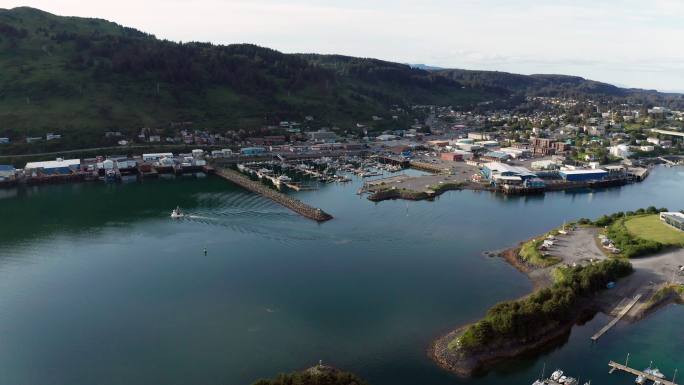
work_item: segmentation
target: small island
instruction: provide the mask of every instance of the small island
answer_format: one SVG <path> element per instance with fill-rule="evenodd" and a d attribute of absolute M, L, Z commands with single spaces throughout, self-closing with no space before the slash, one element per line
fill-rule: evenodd
<path fill-rule="evenodd" d="M 301 371 L 279 375 L 272 379 L 260 379 L 251 385 L 369 385 L 352 373 L 341 371 L 331 366 L 320 363 L 308 369 Z"/>
<path fill-rule="evenodd" d="M 684 263 L 684 232 L 667 221 L 668 215 L 679 215 L 666 210 L 651 207 L 631 212 L 622 212 L 600 217 L 594 221 L 583 219 L 523 243 L 499 254 L 529 277 L 535 285 L 535 292 L 523 298 L 499 303 L 492 307 L 481 320 L 455 329 L 437 339 L 429 349 L 430 356 L 442 367 L 462 376 L 469 376 L 503 360 L 538 350 L 563 340 L 575 324 L 593 316 L 597 312 L 622 316 L 633 321 L 640 319 L 654 310 L 668 303 L 681 302 L 684 297 L 684 287 L 679 283 Z"/>

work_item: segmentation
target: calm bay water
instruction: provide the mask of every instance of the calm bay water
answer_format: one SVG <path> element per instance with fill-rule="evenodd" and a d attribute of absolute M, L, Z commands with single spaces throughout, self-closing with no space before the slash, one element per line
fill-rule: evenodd
<path fill-rule="evenodd" d="M 308 221 L 275 204 L 217 178 L 164 180 L 118 185 L 90 184 L 48 186 L 0 191 L 0 384 L 249 384 L 256 379 L 311 366 L 321 360 L 356 373 L 374 384 L 529 384 L 546 363 L 548 368 L 560 367 L 595 384 L 632 384 L 632 377 L 607 374 L 607 360 L 622 360 L 628 351 L 635 366 L 646 366 L 653 359 L 668 376 L 677 366 L 684 371 L 684 341 L 681 337 L 683 307 L 672 306 L 635 325 L 621 324 L 593 346 L 588 337 L 607 321 L 603 314 L 574 329 L 566 344 L 542 354 L 502 365 L 480 378 L 462 380 L 436 367 L 424 353 L 432 338 L 481 315 L 496 302 L 521 296 L 532 288 L 526 278 L 500 259 L 483 256 L 483 251 L 503 248 L 569 220 L 653 205 L 684 209 L 684 169 L 658 167 L 644 183 L 600 191 L 560 192 L 538 197 L 505 198 L 480 191 L 448 192 L 434 202 L 387 201 L 376 204 L 354 195 L 361 182 L 325 186 L 317 191 L 297 193 L 297 197 L 334 215 L 335 219 L 322 225 Z M 180 222 L 168 219 L 169 211 L 178 204 L 193 216 Z"/>

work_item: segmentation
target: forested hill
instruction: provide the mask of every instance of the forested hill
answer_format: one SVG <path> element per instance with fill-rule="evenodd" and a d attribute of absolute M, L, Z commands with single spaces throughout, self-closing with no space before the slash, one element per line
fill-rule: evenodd
<path fill-rule="evenodd" d="M 476 90 L 466 89 L 457 82 L 436 74 L 404 65 L 377 60 L 335 56 L 283 54 L 274 50 L 246 44 L 221 46 L 204 43 L 179 43 L 157 39 L 153 36 L 103 20 L 56 16 L 36 9 L 21 7 L 0 12 L 0 136 L 18 136 L 65 131 L 76 132 L 88 143 L 108 130 L 127 131 L 146 127 L 163 128 L 174 122 L 194 122 L 196 127 L 223 129 L 254 127 L 290 119 L 300 120 L 309 114 L 325 124 L 347 125 L 389 112 L 392 105 L 404 106 L 413 103 L 457 104 L 477 102 L 492 96 Z"/>
<path fill-rule="evenodd" d="M 206 43 L 183 43 L 160 40 L 154 36 L 104 20 L 57 16 L 35 9 L 23 7 L 0 11 L 0 136 L 18 140 L 51 132 L 65 134 L 69 147 L 84 147 L 102 144 L 105 131 L 137 132 L 141 127 L 170 128 L 174 122 L 192 122 L 192 127 L 214 129 L 220 132 L 244 128 L 254 128 L 284 120 L 302 120 L 306 115 L 314 116 L 316 124 L 352 128 L 356 122 L 368 122 L 374 114 L 389 117 L 393 106 L 405 107 L 411 104 L 437 104 L 467 107 L 483 101 L 496 100 L 509 104 L 529 95 L 599 95 L 622 97 L 641 94 L 660 99 L 664 94 L 623 89 L 574 77 L 546 76 L 526 76 L 491 72 L 452 70 L 428 70 L 385 61 L 335 55 L 287 54 L 254 45 L 214 45 Z M 410 117 L 402 116 L 394 125 L 410 124 Z"/>
<path fill-rule="evenodd" d="M 484 71 L 453 69 L 434 70 L 435 73 L 456 81 L 468 87 L 478 89 L 484 92 L 495 93 L 500 95 L 539 96 L 564 97 L 581 99 L 588 98 L 609 98 L 617 102 L 626 101 L 651 105 L 663 105 L 678 108 L 684 108 L 684 96 L 680 94 L 664 93 L 651 90 L 624 88 L 601 82 L 589 80 L 575 76 L 545 74 L 525 75 L 494 71 Z"/>

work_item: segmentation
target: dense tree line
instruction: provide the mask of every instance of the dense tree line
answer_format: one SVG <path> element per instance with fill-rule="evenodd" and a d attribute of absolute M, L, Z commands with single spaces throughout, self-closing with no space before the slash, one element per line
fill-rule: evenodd
<path fill-rule="evenodd" d="M 476 351 L 494 348 L 499 345 L 510 342 L 520 342 L 524 343 L 539 337 L 540 331 L 549 329 L 571 320 L 576 314 L 576 306 L 581 297 L 588 297 L 605 288 L 607 283 L 629 274 L 633 271 L 631 265 L 627 260 L 617 259 L 613 259 L 585 266 L 571 267 L 560 269 L 560 277 L 552 287 L 543 289 L 523 299 L 505 302 L 496 305 L 489 310 L 485 318 L 470 326 L 460 338 L 460 348 L 471 351 Z"/>

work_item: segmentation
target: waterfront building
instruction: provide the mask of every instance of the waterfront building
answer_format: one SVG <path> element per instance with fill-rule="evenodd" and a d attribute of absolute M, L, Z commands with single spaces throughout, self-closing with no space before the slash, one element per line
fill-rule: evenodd
<path fill-rule="evenodd" d="M 608 176 L 608 172 L 604 170 L 600 169 L 581 169 L 579 170 L 560 170 L 559 175 L 566 181 L 579 182 L 588 181 L 603 180 Z"/>
<path fill-rule="evenodd" d="M 157 161 L 161 159 L 162 158 L 172 158 L 174 154 L 170 153 L 150 153 L 146 154 L 143 154 L 142 157 L 143 161 L 151 162 L 152 161 Z"/>
<path fill-rule="evenodd" d="M 81 163 L 80 159 L 66 159 L 58 158 L 54 161 L 32 162 L 28 162 L 25 167 L 26 174 L 34 174 L 38 172 L 49 175 L 70 174 L 79 169 Z"/>
<path fill-rule="evenodd" d="M 679 230 L 684 231 L 684 214 L 680 212 L 661 212 L 660 215 L 660 219 L 667 224 Z"/>

